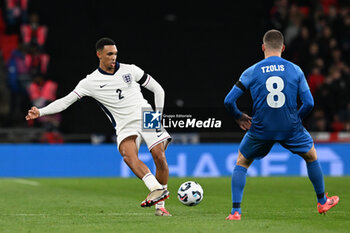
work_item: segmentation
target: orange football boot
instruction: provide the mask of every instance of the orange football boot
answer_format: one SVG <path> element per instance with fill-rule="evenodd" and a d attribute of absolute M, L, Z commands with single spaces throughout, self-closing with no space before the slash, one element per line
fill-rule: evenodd
<path fill-rule="evenodd" d="M 318 203 L 317 206 L 318 211 L 321 215 L 322 213 L 324 214 L 333 207 L 338 204 L 339 200 L 339 197 L 337 196 L 327 197 L 328 193 L 326 193 L 326 197 L 327 199 L 325 203 L 325 204 L 321 205 L 323 204 Z"/>
<path fill-rule="evenodd" d="M 234 214 L 229 214 L 229 216 L 224 219 L 228 220 L 241 220 L 241 213 L 240 215 L 238 211 L 235 211 Z"/>

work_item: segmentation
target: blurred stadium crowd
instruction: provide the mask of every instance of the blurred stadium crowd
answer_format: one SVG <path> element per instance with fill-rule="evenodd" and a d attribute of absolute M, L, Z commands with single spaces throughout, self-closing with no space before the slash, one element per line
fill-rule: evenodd
<path fill-rule="evenodd" d="M 299 65 L 304 71 L 315 101 L 315 109 L 305 121 L 306 127 L 309 131 L 350 132 L 350 9 L 350 0 L 270 0 L 271 7 L 268 14 L 268 24 L 264 30 L 275 28 L 283 32 L 285 36 L 286 51 L 283 56 L 287 59 Z M 44 135 L 41 141 L 50 141 L 59 142 L 63 140 L 56 130 L 60 127 L 61 116 L 59 115 L 45 117 L 36 122 L 25 122 L 24 117 L 28 108 L 33 105 L 40 107 L 46 105 L 56 99 L 58 86 L 48 75 L 50 68 L 50 55 L 47 51 L 47 42 L 50 38 L 50 29 L 40 21 L 40 13 L 30 7 L 31 0 L 0 0 L 0 127 L 10 128 L 15 127 L 30 127 L 37 126 L 45 129 L 49 133 Z"/>
<path fill-rule="evenodd" d="M 308 130 L 313 131 L 329 131 L 333 132 L 346 131 L 350 131 L 350 19 L 350 2 L 337 0 L 301 1 L 275 0 L 273 7 L 270 10 L 270 26 L 279 29 L 284 33 L 285 37 L 286 50 L 284 56 L 300 66 L 304 72 L 306 77 L 315 101 L 315 106 L 311 116 L 306 121 Z"/>
<path fill-rule="evenodd" d="M 30 0 L 6 0 L 1 4 L 0 13 L 0 87 L 1 103 L 0 112 L 1 126 L 12 127 L 16 127 L 25 125 L 43 127 L 49 132 L 58 128 L 60 120 L 60 115 L 49 116 L 36 121 L 24 122 L 23 118 L 27 110 L 31 106 L 36 106 L 41 107 L 46 105 L 56 99 L 56 95 L 58 84 L 47 77 L 47 72 L 50 59 L 50 55 L 46 53 L 45 47 L 48 33 L 48 26 L 40 24 L 40 17 L 38 13 L 30 10 L 29 6 Z M 49 140 L 51 136 L 43 133 L 42 142 Z"/>

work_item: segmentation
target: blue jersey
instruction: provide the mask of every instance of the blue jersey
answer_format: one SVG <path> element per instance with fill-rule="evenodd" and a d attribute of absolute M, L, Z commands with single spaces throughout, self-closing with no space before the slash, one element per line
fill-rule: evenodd
<path fill-rule="evenodd" d="M 252 124 L 248 132 L 257 138 L 271 140 L 284 140 L 291 137 L 295 132 L 302 132 L 304 129 L 300 118 L 298 115 L 297 96 L 306 91 L 310 91 L 304 75 L 300 67 L 278 56 L 271 56 L 253 65 L 243 72 L 239 80 L 247 90 L 250 90 L 251 96 L 253 101 Z"/>

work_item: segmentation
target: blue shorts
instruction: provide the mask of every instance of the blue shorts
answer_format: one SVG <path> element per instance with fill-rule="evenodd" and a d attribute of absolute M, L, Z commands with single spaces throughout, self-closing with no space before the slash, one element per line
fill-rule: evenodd
<path fill-rule="evenodd" d="M 246 159 L 254 160 L 255 159 L 260 159 L 264 157 L 268 154 L 272 147 L 276 142 L 281 144 L 283 147 L 296 154 L 305 153 L 311 149 L 313 145 L 313 140 L 309 133 L 304 129 L 304 130 L 295 134 L 291 137 L 286 140 L 269 140 L 259 139 L 255 137 L 248 132 L 246 133 L 239 146 L 239 150 Z"/>

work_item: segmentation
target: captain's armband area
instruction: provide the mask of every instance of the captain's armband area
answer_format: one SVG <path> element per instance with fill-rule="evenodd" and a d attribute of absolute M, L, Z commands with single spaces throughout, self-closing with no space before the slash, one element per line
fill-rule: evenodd
<path fill-rule="evenodd" d="M 240 88 L 244 93 L 246 90 L 246 89 L 244 85 L 238 80 L 235 84 L 238 88 Z"/>
<path fill-rule="evenodd" d="M 142 87 L 143 85 L 143 87 L 147 85 L 150 79 L 150 76 L 146 73 L 144 73 L 140 80 L 138 82 Z"/>

